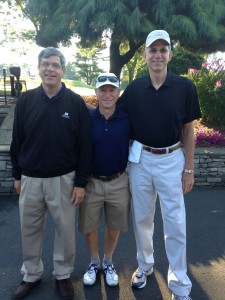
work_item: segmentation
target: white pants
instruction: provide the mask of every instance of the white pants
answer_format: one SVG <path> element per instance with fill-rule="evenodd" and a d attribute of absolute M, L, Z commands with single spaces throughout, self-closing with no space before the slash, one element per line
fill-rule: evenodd
<path fill-rule="evenodd" d="M 41 257 L 46 215 L 48 209 L 50 213 L 55 227 L 55 233 L 53 255 L 53 261 L 54 269 L 53 274 L 58 280 L 69 278 L 74 269 L 75 251 L 75 209 L 70 200 L 73 189 L 75 172 L 70 173 L 62 176 L 50 178 L 33 178 L 22 175 L 21 186 L 21 192 L 19 202 L 23 256 L 23 264 L 20 272 L 24 275 L 23 281 L 34 282 L 41 278 L 43 271 L 43 265 Z"/>
<path fill-rule="evenodd" d="M 154 219 L 155 209 L 155 205 L 157 193 L 159 197 L 164 227 L 164 235 L 166 252 L 169 263 L 168 278 L 168 285 L 171 291 L 178 295 L 189 295 L 192 285 L 187 275 L 186 250 L 186 219 L 181 177 L 184 166 L 184 157 L 181 148 L 171 153 L 162 155 L 150 153 L 144 150 L 142 151 L 141 158 L 139 163 L 130 163 L 129 168 L 130 181 L 131 185 L 133 220 L 134 230 L 137 248 L 137 258 L 139 267 L 145 271 L 149 270 L 154 265 L 153 246 Z"/>

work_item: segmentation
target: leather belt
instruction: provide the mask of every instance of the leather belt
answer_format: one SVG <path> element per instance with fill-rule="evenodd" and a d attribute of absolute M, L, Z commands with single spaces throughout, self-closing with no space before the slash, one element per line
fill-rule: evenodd
<path fill-rule="evenodd" d="M 95 174 L 91 174 L 91 177 L 95 178 L 102 181 L 106 181 L 105 182 L 113 180 L 117 178 L 125 172 L 125 170 L 122 171 L 109 176 L 100 176 Z"/>
<path fill-rule="evenodd" d="M 180 149 L 180 142 L 174 145 L 174 146 L 163 148 L 152 148 L 147 146 L 143 146 L 143 149 L 154 154 L 167 154 L 172 152 L 178 149 L 179 147 Z"/>

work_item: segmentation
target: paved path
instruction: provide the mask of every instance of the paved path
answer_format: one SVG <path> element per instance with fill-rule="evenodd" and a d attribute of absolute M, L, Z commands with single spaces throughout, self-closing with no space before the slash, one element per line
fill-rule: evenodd
<path fill-rule="evenodd" d="M 193 287 L 191 295 L 194 300 L 225 300 L 225 189 L 194 189 L 194 191 L 185 197 L 187 211 L 188 255 L 189 268 L 188 272 L 193 283 Z M 142 290 L 133 290 L 130 286 L 130 278 L 137 265 L 135 257 L 136 253 L 135 244 L 132 228 L 132 222 L 127 233 L 121 234 L 119 244 L 114 257 L 114 262 L 120 278 L 120 283 L 118 287 L 112 288 L 106 286 L 103 275 L 102 274 L 94 287 L 83 287 L 82 280 L 83 273 L 89 263 L 89 259 L 83 237 L 77 231 L 77 255 L 75 265 L 75 270 L 72 276 L 75 289 L 75 299 L 78 300 L 152 300 L 171 300 L 171 295 L 167 287 L 166 279 L 168 266 L 165 254 L 162 230 L 162 224 L 159 207 L 158 205 L 156 213 L 154 243 L 155 241 L 155 261 L 154 274 L 148 280 L 146 287 Z M 20 231 L 18 211 L 18 200 L 16 196 L 0 196 L 0 300 L 11 300 L 11 294 L 22 278 L 19 271 L 21 266 L 21 254 Z M 26 299 L 31 300 L 60 300 L 55 290 L 54 281 L 52 274 L 52 250 L 53 230 L 51 219 L 48 218 L 43 254 L 43 259 L 45 267 L 45 272 L 42 279 L 42 284 Z M 104 237 L 104 226 L 102 225 L 100 229 L 100 239 Z M 99 246 L 103 247 L 102 239 Z"/>

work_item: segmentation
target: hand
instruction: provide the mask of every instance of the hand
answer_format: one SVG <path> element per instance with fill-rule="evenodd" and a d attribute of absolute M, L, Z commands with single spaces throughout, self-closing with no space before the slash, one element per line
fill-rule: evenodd
<path fill-rule="evenodd" d="M 194 181 L 194 174 L 188 173 L 183 173 L 182 176 L 182 182 L 183 192 L 184 194 L 191 191 L 193 187 Z"/>
<path fill-rule="evenodd" d="M 19 180 L 15 180 L 14 183 L 14 187 L 16 191 L 17 194 L 20 194 L 21 188 L 21 181 Z"/>
<path fill-rule="evenodd" d="M 71 201 L 73 204 L 73 205 L 77 206 L 81 203 L 83 202 L 85 194 L 85 189 L 80 187 L 74 187 L 74 189 L 72 195 Z"/>

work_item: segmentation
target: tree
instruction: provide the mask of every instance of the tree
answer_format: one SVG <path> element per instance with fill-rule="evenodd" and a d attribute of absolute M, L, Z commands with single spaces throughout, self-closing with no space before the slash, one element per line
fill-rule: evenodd
<path fill-rule="evenodd" d="M 85 49 L 79 48 L 75 56 L 75 62 L 73 63 L 80 77 L 85 81 L 87 85 L 93 85 L 95 81 L 95 80 L 99 73 L 103 72 L 103 70 L 102 69 L 98 67 L 99 54 L 100 50 L 96 48 L 89 49 Z"/>
<path fill-rule="evenodd" d="M 76 76 L 74 65 L 73 63 L 69 61 L 66 66 L 66 70 L 64 76 L 65 79 L 74 80 L 78 79 L 77 78 L 77 74 Z"/>
<path fill-rule="evenodd" d="M 80 36 L 82 45 L 88 48 L 92 45 L 98 46 L 104 44 L 106 36 L 110 38 L 110 70 L 119 76 L 124 65 L 129 62 L 134 55 L 137 49 L 143 44 L 148 33 L 154 29 L 166 29 L 170 34 L 173 42 L 179 42 L 181 46 L 189 50 L 199 51 L 206 53 L 225 49 L 225 0 L 219 0 L 215 1 L 207 0 L 147 0 L 108 0 L 106 1 L 94 0 L 85 1 L 81 0 L 39 0 L 15 1 L 20 4 L 23 8 L 24 13 L 30 18 L 35 25 L 37 31 L 36 38 L 37 45 L 45 46 L 57 46 L 59 42 L 68 42 L 71 36 L 77 34 Z M 129 42 L 129 50 L 123 54 L 120 53 L 120 45 L 125 42 Z"/>
<path fill-rule="evenodd" d="M 141 49 L 138 49 L 132 59 L 124 66 L 122 76 L 122 84 L 121 86 L 123 90 L 126 86 L 128 84 L 133 80 L 138 77 L 140 77 L 140 72 L 142 72 L 142 70 L 146 70 L 147 72 L 147 68 L 146 63 L 143 57 L 143 47 L 139 48 Z"/>
<path fill-rule="evenodd" d="M 124 65 L 123 72 L 123 82 L 124 80 L 126 84 L 131 82 L 136 76 L 138 69 L 144 64 L 145 64 L 143 57 L 144 46 L 141 46 L 135 53 L 133 57 Z M 120 46 L 120 54 L 123 55 L 129 51 L 129 43 L 127 42 L 123 42 Z"/>
<path fill-rule="evenodd" d="M 22 53 L 20 54 L 26 53 L 27 49 L 24 49 L 24 43 L 23 45 L 23 49 L 22 51 L 22 47 L 18 47 L 18 43 L 15 43 L 19 40 L 21 42 L 29 41 L 34 42 L 35 30 L 18 28 L 18 22 L 22 19 L 24 19 L 23 13 L 19 7 L 13 7 L 14 1 L 2 1 L 0 0 L 0 3 L 3 2 L 8 2 L 8 5 L 4 5 L 7 3 L 4 3 L 0 4 L 0 32 L 1 32 L 0 37 L 0 45 L 8 45 L 8 48 L 10 48 L 15 51 L 19 51 Z"/>

